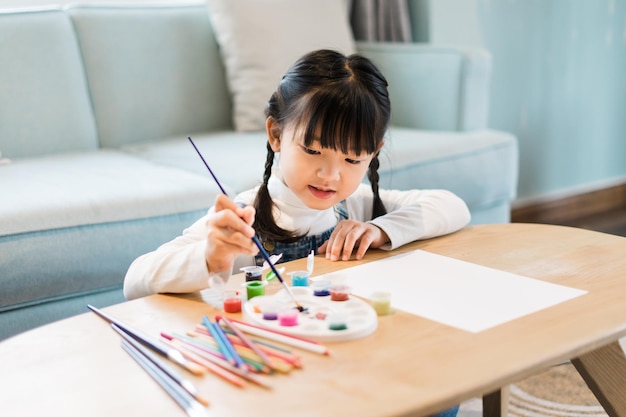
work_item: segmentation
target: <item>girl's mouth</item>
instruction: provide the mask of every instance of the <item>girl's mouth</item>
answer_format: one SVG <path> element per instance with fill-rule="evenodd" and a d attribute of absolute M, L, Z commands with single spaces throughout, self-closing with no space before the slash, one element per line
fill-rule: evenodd
<path fill-rule="evenodd" d="M 309 185 L 308 187 L 313 196 L 317 198 L 324 199 L 328 199 L 334 196 L 336 192 L 333 190 L 326 190 L 322 189 Z"/>

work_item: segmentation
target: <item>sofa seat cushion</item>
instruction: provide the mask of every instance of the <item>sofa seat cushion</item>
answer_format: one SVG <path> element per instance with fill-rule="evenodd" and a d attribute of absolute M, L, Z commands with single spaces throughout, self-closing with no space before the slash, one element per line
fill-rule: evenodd
<path fill-rule="evenodd" d="M 50 305 L 50 319 L 58 318 L 53 309 L 76 297 L 96 303 L 103 292 L 117 292 L 115 300 L 123 301 L 122 284 L 126 270 L 133 260 L 179 235 L 181 231 L 206 213 L 206 208 L 187 212 L 144 218 L 29 232 L 0 237 L 0 317 L 5 311 L 22 310 L 38 305 Z M 73 309 L 72 314 L 85 312 L 84 303 L 81 309 Z"/>
<path fill-rule="evenodd" d="M 246 132 L 236 133 L 232 131 L 217 132 L 197 134 L 192 135 L 192 139 L 203 155 L 205 159 L 226 190 L 228 194 L 233 196 L 238 193 L 254 187 L 261 184 L 267 152 L 266 146 L 267 136 L 265 132 Z M 177 137 L 155 142 L 132 146 L 126 146 L 121 149 L 132 155 L 163 165 L 173 167 L 195 173 L 206 177 L 208 182 L 213 183 L 213 179 L 190 143 L 186 137 Z"/>
<path fill-rule="evenodd" d="M 408 189 L 413 188 L 440 188 L 452 191 L 464 200 L 471 210 L 477 207 L 492 207 L 495 203 L 513 200 L 517 182 L 518 164 L 518 155 L 517 142 L 514 136 L 499 131 L 481 130 L 466 132 L 423 131 L 405 128 L 392 127 L 388 134 L 388 139 L 380 156 L 380 188 Z"/>
<path fill-rule="evenodd" d="M 23 159 L 0 167 L 0 189 L 9 196 L 0 206 L 0 236 L 29 232 L 144 218 L 208 208 L 212 205 L 219 190 L 212 181 L 199 175 L 148 162 L 114 150 L 102 150 L 90 152 L 53 155 L 46 157 Z"/>

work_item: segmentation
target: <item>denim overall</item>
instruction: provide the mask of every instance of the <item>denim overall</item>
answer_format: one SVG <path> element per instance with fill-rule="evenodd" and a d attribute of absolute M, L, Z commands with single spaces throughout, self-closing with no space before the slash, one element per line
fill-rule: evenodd
<path fill-rule="evenodd" d="M 259 238 L 264 247 L 269 254 L 283 254 L 279 262 L 287 262 L 293 260 L 307 257 L 312 250 L 317 255 L 317 250 L 331 235 L 335 227 L 335 225 L 320 234 L 311 236 L 306 236 L 295 242 L 289 243 L 284 243 L 266 239 L 261 236 Z M 335 215 L 337 219 L 337 222 L 348 219 L 345 200 L 338 203 L 334 206 Z M 257 266 L 262 266 L 264 259 L 260 253 L 255 258 L 255 262 Z"/>

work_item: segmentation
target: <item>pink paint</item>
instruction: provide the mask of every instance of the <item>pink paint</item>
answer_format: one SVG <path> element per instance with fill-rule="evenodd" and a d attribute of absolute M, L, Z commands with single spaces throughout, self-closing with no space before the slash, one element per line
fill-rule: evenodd
<path fill-rule="evenodd" d="M 298 311 L 295 309 L 290 309 L 288 310 L 281 311 L 278 315 L 279 323 L 282 326 L 294 326 L 298 325 Z"/>

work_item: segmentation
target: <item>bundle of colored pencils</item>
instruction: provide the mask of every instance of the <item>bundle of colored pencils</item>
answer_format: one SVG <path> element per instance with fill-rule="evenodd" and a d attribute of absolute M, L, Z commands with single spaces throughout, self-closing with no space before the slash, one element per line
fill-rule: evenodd
<path fill-rule="evenodd" d="M 299 355 L 285 348 L 270 342 L 276 341 L 297 346 L 302 348 L 306 346 L 311 350 L 324 354 L 328 353 L 327 348 L 314 341 L 310 341 L 244 323 L 240 321 L 217 315 L 213 323 L 208 317 L 204 316 L 201 323 L 185 334 L 161 332 L 163 341 L 183 354 L 185 358 L 202 366 L 236 386 L 243 387 L 247 381 L 268 388 L 269 384 L 266 375 L 276 372 L 287 373 L 302 367 L 302 361 Z M 263 340 L 246 336 L 248 332 L 252 333 L 270 340 Z"/>

